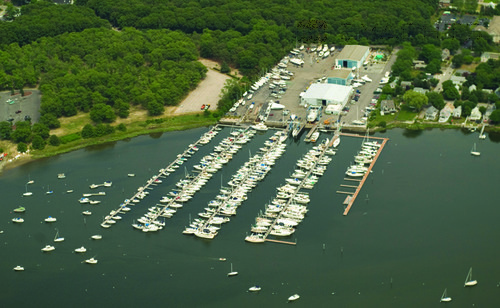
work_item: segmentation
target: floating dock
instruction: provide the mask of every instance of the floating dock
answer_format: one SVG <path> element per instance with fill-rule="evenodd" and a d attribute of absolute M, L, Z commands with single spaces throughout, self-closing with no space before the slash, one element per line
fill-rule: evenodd
<path fill-rule="evenodd" d="M 347 202 L 347 198 L 343 203 L 348 202 L 343 214 L 345 216 L 348 214 L 361 189 L 372 169 L 376 161 L 385 145 L 389 139 L 388 138 L 374 137 L 370 137 L 370 139 L 379 139 L 383 140 L 382 143 L 373 159 L 364 175 L 363 176 L 361 180 L 353 179 L 348 179 L 351 180 L 356 181 L 360 181 L 359 185 L 356 188 L 355 192 L 354 193 L 353 192 L 351 197 Z M 342 135 L 365 138 L 366 137 L 358 135 L 352 134 L 348 134 L 342 133 Z"/>

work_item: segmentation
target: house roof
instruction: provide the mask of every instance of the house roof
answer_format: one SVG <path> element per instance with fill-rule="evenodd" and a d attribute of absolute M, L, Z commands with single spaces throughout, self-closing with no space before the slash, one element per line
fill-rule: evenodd
<path fill-rule="evenodd" d="M 381 108 L 384 109 L 384 108 L 389 109 L 395 109 L 395 105 L 393 100 L 382 100 L 381 103 Z"/>
<path fill-rule="evenodd" d="M 353 87 L 349 86 L 346 86 L 334 84 L 324 83 L 313 83 L 307 90 L 302 98 L 305 99 L 318 99 L 334 101 L 341 102 L 345 100 L 347 96 L 351 95 Z"/>
<path fill-rule="evenodd" d="M 490 22 L 488 28 L 488 32 L 490 32 L 490 34 L 500 35 L 500 16 L 494 16 Z"/>
<path fill-rule="evenodd" d="M 336 78 L 347 79 L 352 74 L 352 70 L 348 69 L 334 69 L 333 71 L 332 69 L 328 75 L 329 78 Z"/>
<path fill-rule="evenodd" d="M 427 114 L 425 115 L 429 115 L 436 114 L 438 112 L 438 108 L 437 110 L 434 106 L 432 106 L 428 108 L 425 113 Z"/>
<path fill-rule="evenodd" d="M 337 59 L 343 60 L 344 59 L 349 60 L 360 61 L 369 50 L 369 46 L 353 45 L 346 45 L 342 50 L 337 57 Z"/>

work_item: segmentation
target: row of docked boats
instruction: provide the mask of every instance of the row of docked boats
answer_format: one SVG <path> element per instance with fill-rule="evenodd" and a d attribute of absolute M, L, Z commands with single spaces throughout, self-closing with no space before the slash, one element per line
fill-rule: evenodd
<path fill-rule="evenodd" d="M 285 179 L 286 184 L 278 187 L 276 196 L 271 202 L 266 205 L 264 213 L 261 212 L 257 218 L 255 224 L 251 226 L 250 235 L 246 236 L 245 240 L 249 242 L 258 243 L 264 242 L 268 235 L 283 237 L 292 235 L 298 225 L 305 217 L 308 211 L 307 204 L 311 201 L 308 192 L 301 189 L 312 189 L 326 169 L 327 165 L 332 161 L 331 155 L 336 153 L 328 147 L 328 138 L 321 143 L 308 151 L 302 158 L 297 161 L 297 167 L 290 178 Z"/>
<path fill-rule="evenodd" d="M 136 229 L 146 232 L 157 231 L 161 229 L 165 226 L 164 218 L 169 218 L 173 216 L 179 208 L 182 208 L 184 203 L 190 200 L 196 192 L 200 190 L 210 179 L 214 174 L 233 158 L 233 154 L 235 154 L 241 149 L 242 145 L 250 141 L 255 134 L 256 130 L 240 129 L 231 132 L 229 137 L 224 138 L 219 144 L 214 147 L 214 151 L 208 155 L 204 156 L 194 168 L 192 175 L 188 174 L 182 179 L 175 184 L 176 188 L 169 192 L 167 196 L 163 196 L 159 204 L 149 208 L 147 213 L 138 219 L 131 225 Z"/>
<path fill-rule="evenodd" d="M 264 143 L 264 147 L 260 148 L 258 153 L 250 158 L 243 166 L 238 169 L 228 182 L 226 187 L 221 187 L 220 192 L 215 199 L 210 201 L 204 211 L 198 214 L 199 218 L 195 219 L 183 232 L 183 234 L 193 234 L 198 237 L 208 239 L 213 239 L 218 233 L 221 224 L 228 222 L 230 216 L 236 215 L 236 210 L 247 198 L 247 194 L 262 181 L 275 163 L 285 151 L 286 144 L 284 142 L 287 138 L 285 131 L 278 131 Z"/>
<path fill-rule="evenodd" d="M 190 144 L 185 151 L 177 156 L 176 160 L 169 164 L 167 167 L 160 169 L 158 174 L 151 177 L 144 186 L 138 188 L 137 192 L 130 198 L 124 200 L 117 209 L 112 210 L 108 215 L 104 217 L 101 227 L 105 228 L 109 228 L 119 220 L 122 218 L 119 214 L 125 214 L 131 211 L 131 207 L 142 200 L 149 194 L 148 189 L 152 189 L 152 186 L 160 185 L 163 181 L 162 178 L 168 177 L 171 173 L 176 171 L 180 166 L 199 150 L 198 145 L 203 145 L 208 143 L 218 134 L 221 129 L 219 126 L 215 126 L 206 133 L 204 133 L 196 143 Z M 159 225 L 151 225 L 147 223 L 149 228 L 147 230 L 157 230 L 162 226 L 161 222 Z M 133 224 L 142 229 L 143 225 Z M 135 174 L 128 174 L 129 178 L 135 176 Z"/>
<path fill-rule="evenodd" d="M 345 175 L 352 177 L 363 177 L 368 170 L 368 167 L 366 166 L 372 163 L 374 158 L 377 154 L 381 146 L 382 145 L 375 141 L 363 141 L 361 150 L 354 157 L 355 163 L 349 166 L 346 171 Z"/>

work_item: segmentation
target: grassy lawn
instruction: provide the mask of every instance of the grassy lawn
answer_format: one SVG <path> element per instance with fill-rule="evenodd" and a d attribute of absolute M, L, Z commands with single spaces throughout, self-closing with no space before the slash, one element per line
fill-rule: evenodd
<path fill-rule="evenodd" d="M 400 121 L 413 121 L 418 115 L 419 114 L 414 112 L 410 110 L 409 110 L 404 106 L 402 106 L 401 110 L 398 112 L 396 117 L 395 120 Z"/>

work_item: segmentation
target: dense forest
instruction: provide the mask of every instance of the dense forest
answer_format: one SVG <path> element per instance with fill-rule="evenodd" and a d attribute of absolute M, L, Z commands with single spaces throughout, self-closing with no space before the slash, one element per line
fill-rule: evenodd
<path fill-rule="evenodd" d="M 287 50 L 298 42 L 320 42 L 339 45 L 352 44 L 385 44 L 394 45 L 407 41 L 419 45 L 427 43 L 439 44 L 439 35 L 429 22 L 431 15 L 435 13 L 437 6 L 437 0 L 411 0 L 405 1 L 389 0 L 362 0 L 352 1 L 297 0 L 293 1 L 271 0 L 244 1 L 238 0 L 209 0 L 191 1 L 169 0 L 162 1 L 142 0 L 77 0 L 76 3 L 94 9 L 97 15 L 107 20 L 116 28 L 133 27 L 140 29 L 150 29 L 167 28 L 192 34 L 199 46 L 201 55 L 234 65 L 246 74 L 255 74 L 275 63 Z"/>

